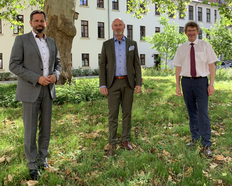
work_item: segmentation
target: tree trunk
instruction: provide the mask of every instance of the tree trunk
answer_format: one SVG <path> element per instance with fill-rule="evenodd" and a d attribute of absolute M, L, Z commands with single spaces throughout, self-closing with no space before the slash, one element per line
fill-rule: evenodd
<path fill-rule="evenodd" d="M 46 14 L 48 23 L 45 31 L 46 35 L 53 38 L 56 42 L 60 53 L 60 57 L 62 66 L 62 71 L 59 79 L 58 84 L 65 84 L 66 81 L 71 82 L 72 75 L 72 71 L 71 69 L 72 65 L 71 58 L 71 53 L 73 38 L 75 37 L 76 33 L 76 29 L 74 23 L 74 17 L 76 4 L 76 0 L 45 0 L 44 7 L 44 11 Z"/>

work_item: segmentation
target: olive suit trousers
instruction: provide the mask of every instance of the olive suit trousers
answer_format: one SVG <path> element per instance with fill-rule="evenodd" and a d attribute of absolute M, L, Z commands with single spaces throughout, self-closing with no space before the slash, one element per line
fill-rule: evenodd
<path fill-rule="evenodd" d="M 117 133 L 118 121 L 119 107 L 121 104 L 122 112 L 122 136 L 121 134 L 122 141 L 130 141 L 131 123 L 131 115 L 133 98 L 134 88 L 131 88 L 130 86 L 127 78 L 123 79 L 114 79 L 114 81 L 112 85 L 108 90 L 108 99 L 109 119 L 108 118 L 109 126 L 109 144 L 112 145 L 117 143 Z"/>

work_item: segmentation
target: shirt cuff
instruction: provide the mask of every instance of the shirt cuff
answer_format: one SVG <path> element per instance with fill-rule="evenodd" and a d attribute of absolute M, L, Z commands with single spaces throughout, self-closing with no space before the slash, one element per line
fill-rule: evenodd
<path fill-rule="evenodd" d="M 107 87 L 104 85 L 102 86 L 99 87 L 102 88 Z"/>

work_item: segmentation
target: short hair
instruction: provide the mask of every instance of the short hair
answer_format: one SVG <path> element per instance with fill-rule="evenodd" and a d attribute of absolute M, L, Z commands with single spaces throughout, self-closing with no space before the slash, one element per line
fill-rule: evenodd
<path fill-rule="evenodd" d="M 34 20 L 33 19 L 33 15 L 38 14 L 43 14 L 45 19 L 45 22 L 47 18 L 45 13 L 43 11 L 39 10 L 34 10 L 30 15 L 30 21 Z"/>
<path fill-rule="evenodd" d="M 196 27 L 197 31 L 201 30 L 200 29 L 199 25 L 194 21 L 190 21 L 186 23 L 184 29 L 184 31 L 187 31 L 187 27 Z"/>

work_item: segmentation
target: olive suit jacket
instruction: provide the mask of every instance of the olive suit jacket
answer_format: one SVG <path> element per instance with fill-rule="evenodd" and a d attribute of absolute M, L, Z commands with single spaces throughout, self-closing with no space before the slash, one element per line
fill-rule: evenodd
<path fill-rule="evenodd" d="M 111 87 L 114 81 L 116 62 L 114 38 L 108 40 L 103 43 L 101 55 L 100 70 L 100 76 L 99 74 L 100 82 L 100 86 L 105 86 L 109 89 Z M 138 85 L 139 86 L 141 86 L 142 82 L 141 75 L 141 67 L 139 58 L 138 53 L 137 43 L 134 41 L 127 38 L 126 39 L 126 59 L 127 75 L 129 84 L 131 88 L 133 88 Z"/>
<path fill-rule="evenodd" d="M 31 103 L 35 102 L 39 95 L 42 86 L 38 82 L 39 77 L 43 75 L 43 67 L 42 58 L 38 47 L 32 32 L 22 35 L 16 37 L 12 50 L 10 58 L 9 67 L 10 71 L 18 76 L 18 80 L 16 94 L 16 100 L 24 102 L 31 102 Z M 60 61 L 59 54 L 55 40 L 49 37 L 46 37 L 47 42 L 50 54 L 49 65 L 49 75 L 55 75 L 58 79 L 62 69 Z M 55 97 L 55 84 L 49 84 L 49 88 L 51 97 L 53 100 Z"/>

